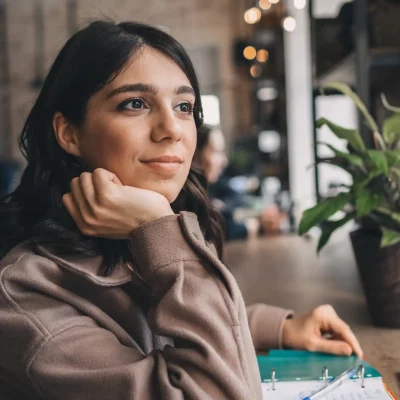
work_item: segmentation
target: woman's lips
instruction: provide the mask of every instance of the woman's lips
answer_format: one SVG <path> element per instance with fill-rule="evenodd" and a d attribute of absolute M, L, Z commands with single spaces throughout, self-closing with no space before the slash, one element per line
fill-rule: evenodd
<path fill-rule="evenodd" d="M 142 163 L 150 168 L 163 175 L 174 175 L 180 171 L 183 161 L 180 157 L 174 156 L 162 156 L 158 157 L 152 158 L 148 160 L 142 161 Z"/>
<path fill-rule="evenodd" d="M 153 162 L 172 163 L 183 163 L 183 159 L 175 155 L 162 155 L 164 156 L 160 156 L 141 161 L 146 163 Z"/>

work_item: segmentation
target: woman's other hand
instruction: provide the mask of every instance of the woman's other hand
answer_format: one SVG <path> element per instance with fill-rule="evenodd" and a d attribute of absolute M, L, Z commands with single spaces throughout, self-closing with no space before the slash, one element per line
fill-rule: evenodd
<path fill-rule="evenodd" d="M 362 358 L 363 353 L 359 343 L 351 329 L 337 314 L 332 306 L 328 305 L 323 305 L 316 308 L 306 315 L 292 318 L 285 321 L 282 334 L 282 343 L 284 347 L 296 349 L 305 349 L 310 351 L 330 353 L 338 355 L 350 355 L 353 353 Z"/>
<path fill-rule="evenodd" d="M 64 205 L 82 233 L 89 236 L 105 237 L 115 239 L 123 239 L 128 238 L 133 229 L 146 222 L 174 214 L 167 199 L 159 193 L 143 189 L 123 185 L 115 174 L 104 169 L 98 168 L 93 173 L 85 172 L 71 181 L 71 192 L 64 195 L 62 199 Z"/>

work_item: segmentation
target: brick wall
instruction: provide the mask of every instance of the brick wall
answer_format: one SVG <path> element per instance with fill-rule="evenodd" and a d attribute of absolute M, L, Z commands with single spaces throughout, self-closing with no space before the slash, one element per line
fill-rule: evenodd
<path fill-rule="evenodd" d="M 221 102 L 221 124 L 228 137 L 248 127 L 251 113 L 249 109 L 248 92 L 248 83 L 237 71 L 232 62 L 232 45 L 235 38 L 247 35 L 249 27 L 242 21 L 246 0 L 75 0 L 77 7 L 76 11 L 78 27 L 82 27 L 92 20 L 106 17 L 118 21 L 131 19 L 165 27 L 169 33 L 181 42 L 189 52 L 197 53 L 203 49 L 214 49 L 218 58 L 218 67 L 215 73 L 215 79 L 211 86 L 209 82 L 201 82 L 209 91 L 213 88 L 218 92 Z M 24 120 L 32 105 L 38 91 L 31 86 L 35 76 L 35 27 L 33 18 L 34 2 L 38 1 L 43 4 L 44 54 L 44 67 L 46 71 L 68 36 L 68 17 L 67 8 L 69 0 L 4 0 L 7 7 L 7 29 L 9 41 L 9 55 L 11 82 L 12 144 L 11 154 L 19 156 L 16 139 L 22 128 Z"/>

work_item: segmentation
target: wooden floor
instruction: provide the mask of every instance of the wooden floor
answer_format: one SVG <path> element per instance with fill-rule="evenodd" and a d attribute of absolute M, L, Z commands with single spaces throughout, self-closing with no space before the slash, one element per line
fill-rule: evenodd
<path fill-rule="evenodd" d="M 315 256 L 316 240 L 301 238 L 295 235 L 269 238 L 259 238 L 246 241 L 229 242 L 226 248 L 226 263 L 236 278 L 248 305 L 257 302 L 261 302 L 292 309 L 298 313 L 304 313 L 321 304 L 332 304 L 340 316 L 349 323 L 359 340 L 365 354 L 366 361 L 372 364 L 381 373 L 389 387 L 400 400 L 400 330 L 377 328 L 372 325 L 368 316 L 365 302 L 348 235 L 339 233 L 334 240 L 321 253 L 319 257 Z"/>

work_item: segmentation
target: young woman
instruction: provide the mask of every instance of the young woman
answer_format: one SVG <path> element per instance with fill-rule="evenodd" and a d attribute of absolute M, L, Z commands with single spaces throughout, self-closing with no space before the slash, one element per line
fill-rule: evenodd
<path fill-rule="evenodd" d="M 1 205 L 0 324 L 0 391 L 2 399 L 231 399 L 261 399 L 261 388 L 254 348 L 291 347 L 348 354 L 354 351 L 361 355 L 359 344 L 349 328 L 329 306 L 321 306 L 306 316 L 290 318 L 290 311 L 264 305 L 256 305 L 247 310 L 234 279 L 221 262 L 222 240 L 218 218 L 209 205 L 203 179 L 191 166 L 196 146 L 196 128 L 203 122 L 198 83 L 192 64 L 183 48 L 167 34 L 152 27 L 131 22 L 116 23 L 96 21 L 70 38 L 56 59 L 23 129 L 20 144 L 28 163 L 19 186 Z M 329 341 L 322 337 L 328 331 L 338 339 Z"/>

